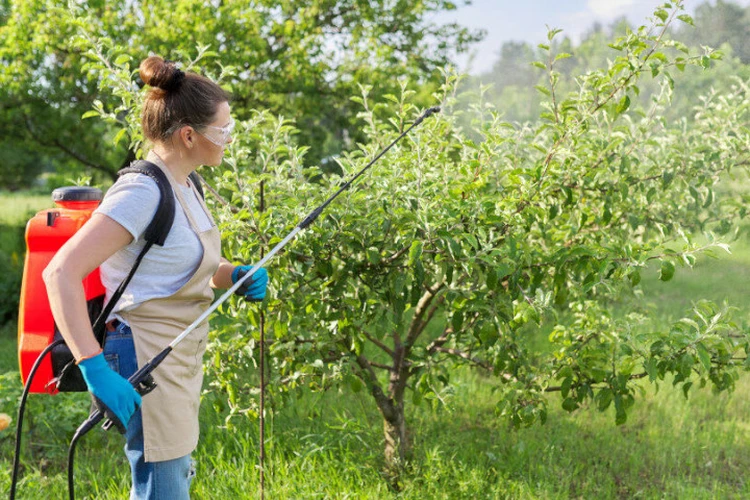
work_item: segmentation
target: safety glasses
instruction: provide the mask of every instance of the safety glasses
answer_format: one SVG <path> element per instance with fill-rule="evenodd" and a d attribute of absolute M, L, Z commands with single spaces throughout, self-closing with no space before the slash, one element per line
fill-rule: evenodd
<path fill-rule="evenodd" d="M 228 143 L 235 128 L 235 121 L 231 117 L 229 122 L 225 127 L 208 126 L 204 126 L 202 131 L 198 132 L 211 142 L 216 145 L 222 147 Z"/>

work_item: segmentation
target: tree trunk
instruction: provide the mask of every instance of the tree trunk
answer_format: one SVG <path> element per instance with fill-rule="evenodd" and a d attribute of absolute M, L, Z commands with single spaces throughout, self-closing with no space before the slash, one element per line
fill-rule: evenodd
<path fill-rule="evenodd" d="M 365 356 L 360 353 L 356 355 L 356 362 L 360 369 L 356 373 L 367 385 L 383 417 L 385 445 L 384 451 L 385 467 L 384 472 L 391 488 L 398 491 L 400 487 L 400 476 L 405 463 L 410 457 L 411 447 L 409 441 L 405 419 L 404 404 L 404 397 L 407 381 L 410 374 L 404 363 L 405 350 L 399 342 L 393 342 L 396 344 L 391 354 L 394 360 L 394 366 L 399 368 L 391 370 L 387 394 L 382 388 L 374 371 L 373 366 Z"/>
<path fill-rule="evenodd" d="M 385 448 L 384 452 L 385 458 L 385 472 L 392 488 L 398 490 L 398 482 L 401 472 L 406 460 L 410 458 L 411 448 L 408 436 L 406 424 L 404 416 L 403 396 L 400 401 L 394 401 L 391 414 L 383 419 L 384 425 Z"/>

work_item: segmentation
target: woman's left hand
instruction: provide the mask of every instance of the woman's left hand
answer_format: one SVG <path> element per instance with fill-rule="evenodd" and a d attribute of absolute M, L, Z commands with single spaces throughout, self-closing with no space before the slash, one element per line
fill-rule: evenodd
<path fill-rule="evenodd" d="M 237 289 L 235 293 L 242 296 L 251 301 L 260 302 L 265 298 L 268 281 L 269 281 L 268 274 L 265 268 L 260 268 L 247 280 Z M 249 265 L 241 265 L 235 267 L 231 275 L 232 284 L 234 284 L 247 274 L 253 266 Z"/>

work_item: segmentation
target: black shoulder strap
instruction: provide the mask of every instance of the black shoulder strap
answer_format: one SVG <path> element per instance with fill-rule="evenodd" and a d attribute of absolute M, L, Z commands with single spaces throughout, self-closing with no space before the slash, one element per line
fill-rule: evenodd
<path fill-rule="evenodd" d="M 159 188 L 161 199 L 156 212 L 144 235 L 146 241 L 163 246 L 173 223 L 175 212 L 175 202 L 172 188 L 164 172 L 156 165 L 150 162 L 143 160 L 139 160 L 134 162 L 128 167 L 119 171 L 117 174 L 121 176 L 128 173 L 140 173 L 148 176 L 154 180 Z"/>
<path fill-rule="evenodd" d="M 155 180 L 160 192 L 160 201 L 153 219 L 145 231 L 144 236 L 146 243 L 136 259 L 128 275 L 113 294 L 95 321 L 93 327 L 94 333 L 101 346 L 104 344 L 105 328 L 106 321 L 127 286 L 136 272 L 144 256 L 154 244 L 163 246 L 174 220 L 175 212 L 175 202 L 172 188 L 166 176 L 159 167 L 150 162 L 141 160 L 132 163 L 130 167 L 123 169 L 117 173 L 121 176 L 128 173 L 139 173 L 147 175 Z"/>
<path fill-rule="evenodd" d="M 189 178 L 201 197 L 201 198 L 205 199 L 205 195 L 202 187 L 200 175 L 194 171 L 189 174 Z"/>

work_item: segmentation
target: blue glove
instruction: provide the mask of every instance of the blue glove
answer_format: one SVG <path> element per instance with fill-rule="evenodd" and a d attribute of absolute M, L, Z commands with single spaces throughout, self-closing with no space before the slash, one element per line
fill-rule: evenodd
<path fill-rule="evenodd" d="M 265 298 L 267 285 L 269 279 L 266 269 L 260 268 L 247 280 L 237 289 L 235 293 L 249 300 L 260 302 Z M 235 267 L 231 276 L 233 285 L 250 271 L 253 266 L 245 265 Z"/>
<path fill-rule="evenodd" d="M 141 404 L 141 396 L 126 379 L 111 369 L 105 359 L 104 354 L 101 353 L 93 357 L 80 361 L 78 365 L 88 389 L 92 393 L 96 406 L 105 416 L 111 420 L 121 433 L 125 432 L 127 424 L 133 414 Z"/>

